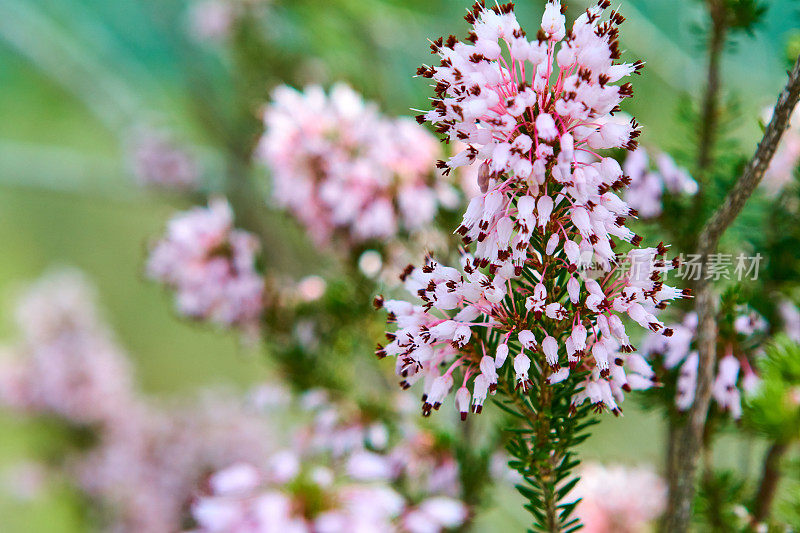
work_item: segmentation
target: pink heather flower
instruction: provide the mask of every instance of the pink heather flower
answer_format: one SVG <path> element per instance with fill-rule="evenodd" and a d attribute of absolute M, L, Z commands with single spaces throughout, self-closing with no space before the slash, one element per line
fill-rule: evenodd
<path fill-rule="evenodd" d="M 133 173 L 139 183 L 146 186 L 180 189 L 191 189 L 197 187 L 200 179 L 200 170 L 197 160 L 188 150 L 180 146 L 165 133 L 153 130 L 143 130 L 137 134 L 132 144 L 130 156 Z"/>
<path fill-rule="evenodd" d="M 302 301 L 307 302 L 312 302 L 320 299 L 324 294 L 328 285 L 323 278 L 315 275 L 311 275 L 300 280 L 297 287 L 298 293 Z"/>
<path fill-rule="evenodd" d="M 733 322 L 734 331 L 737 339 L 719 339 L 717 343 L 725 346 L 726 354 L 717 363 L 712 393 L 717 406 L 723 411 L 729 412 L 735 420 L 741 417 L 741 396 L 751 394 L 757 387 L 760 381 L 752 366 L 751 361 L 756 355 L 751 348 L 745 349 L 740 346 L 739 339 L 745 339 L 743 345 L 750 343 L 752 338 L 765 332 L 768 326 L 764 318 L 754 311 L 741 307 Z M 677 368 L 676 391 L 676 405 L 681 412 L 687 410 L 692 404 L 695 397 L 699 356 L 694 347 L 697 323 L 697 315 L 692 312 L 685 315 L 682 323 L 671 325 L 674 334 L 668 338 L 658 335 L 651 334 L 642 341 L 641 353 L 649 360 L 659 360 L 667 370 Z"/>
<path fill-rule="evenodd" d="M 0 371 L 0 399 L 7 407 L 27 413 L 55 415 L 77 425 L 109 424 L 132 404 L 131 371 L 126 356 L 115 342 L 109 329 L 101 319 L 95 305 L 94 289 L 79 271 L 61 270 L 46 275 L 30 287 L 23 295 L 17 307 L 16 314 L 22 338 L 18 345 L 8 348 L 9 359 L 5 360 Z"/>
<path fill-rule="evenodd" d="M 768 327 L 766 320 L 761 315 L 754 311 L 751 311 L 744 314 L 741 314 L 734 319 L 734 328 L 736 332 L 746 336 L 750 336 L 759 333 L 765 332 Z"/>
<path fill-rule="evenodd" d="M 68 469 L 78 488 L 103 512 L 109 530 L 122 532 L 157 533 L 180 530 L 187 517 L 186 505 L 191 501 L 197 487 L 209 472 L 234 464 L 244 463 L 261 465 L 275 447 L 273 422 L 237 399 L 214 395 L 188 405 L 159 410 L 147 405 L 138 405 L 108 431 L 101 434 L 99 446 L 71 460 Z M 213 480 L 213 485 L 220 490 L 244 490 L 248 483 L 247 472 L 229 472 Z"/>
<path fill-rule="evenodd" d="M 640 217 L 644 219 L 653 218 L 659 216 L 662 210 L 662 196 L 664 192 L 676 195 L 692 195 L 697 192 L 698 186 L 685 170 L 677 166 L 671 157 L 665 153 L 659 154 L 656 159 L 657 169 L 650 170 L 649 158 L 645 149 L 640 147 L 628 155 L 623 166 L 624 171 L 631 181 L 630 186 L 625 193 L 625 202 L 638 211 Z"/>
<path fill-rule="evenodd" d="M 740 364 L 737 358 L 730 354 L 720 359 L 718 365 L 718 371 L 712 389 L 712 393 L 715 400 L 721 409 L 729 412 L 734 419 L 739 419 L 741 416 L 741 405 L 740 392 L 737 386 L 737 381 L 739 376 Z"/>
<path fill-rule="evenodd" d="M 664 183 L 666 190 L 673 194 L 682 194 L 693 195 L 697 193 L 698 189 L 698 184 L 688 173 L 686 169 L 677 166 L 675 162 L 669 154 L 662 152 L 657 157 L 656 161 L 659 174 Z"/>
<path fill-rule="evenodd" d="M 402 519 L 403 530 L 413 533 L 437 533 L 441 531 L 456 528 L 465 522 L 468 514 L 467 509 L 464 504 L 452 498 L 442 497 L 433 497 L 422 502 L 417 508 L 405 513 Z"/>
<path fill-rule="evenodd" d="M 274 91 L 273 100 L 264 112 L 265 134 L 260 142 L 257 155 L 270 169 L 273 180 L 273 194 L 277 203 L 290 211 L 318 243 L 329 243 L 336 233 L 347 243 L 357 243 L 372 239 L 386 239 L 396 236 L 402 229 L 410 231 L 422 229 L 432 221 L 438 206 L 438 194 L 433 185 L 435 163 L 439 150 L 434 138 L 423 128 L 405 118 L 391 119 L 380 114 L 373 104 L 367 103 L 348 86 L 339 83 L 327 95 L 321 87 L 311 86 L 302 93 L 283 85 Z"/>
<path fill-rule="evenodd" d="M 168 224 L 166 236 L 152 248 L 147 265 L 148 277 L 163 283 L 176 291 L 176 305 L 180 313 L 189 317 L 207 320 L 224 325 L 252 326 L 260 317 L 264 304 L 264 280 L 255 269 L 255 259 L 260 246 L 254 236 L 244 231 L 233 228 L 233 214 L 227 202 L 220 198 L 212 200 L 207 208 L 198 207 L 175 216 Z"/>
<path fill-rule="evenodd" d="M 487 177 L 485 192 L 470 201 L 458 231 L 475 252 L 462 254 L 461 269 L 441 265 L 428 256 L 422 268 L 407 269 L 402 278 L 408 291 L 422 303 L 378 299 L 397 329 L 388 333 L 389 344 L 377 347 L 377 356 L 396 356 L 396 371 L 404 388 L 422 382 L 424 415 L 444 404 L 457 383 L 457 408 L 462 412 L 471 380 L 473 410 L 479 413 L 493 380 L 481 363 L 491 348 L 489 337 L 512 349 L 516 388 L 530 388 L 529 372 L 533 359 L 547 363 L 553 373 L 549 382 L 564 381 L 575 368 L 590 372 L 573 400 L 575 406 L 589 400 L 598 410 L 606 408 L 618 414 L 624 391 L 652 384 L 650 367 L 639 357 L 634 370 L 626 361 L 633 350 L 620 317 L 626 315 L 644 328 L 670 336 L 671 332 L 649 310 L 689 294 L 663 284 L 662 275 L 678 264 L 665 259 L 666 246 L 615 253 L 618 240 L 638 245 L 642 239 L 623 225 L 636 212 L 617 195 L 628 182 L 616 160 L 598 155 L 597 150 L 612 148 L 635 149 L 639 132 L 634 120 L 620 124 L 610 118 L 624 98 L 631 96 L 631 85 L 613 83 L 639 70 L 641 63 L 618 63 L 617 27 L 623 18 L 614 11 L 605 23 L 600 18 L 609 3 L 604 0 L 580 16 L 567 34 L 558 2 L 549 2 L 537 38 L 528 42 L 509 4 L 488 9 L 477 3 L 467 19 L 474 27 L 464 43 L 453 37 L 433 42 L 432 51 L 442 58 L 439 66 L 422 66 L 417 73 L 436 82 L 433 109 L 417 118 L 431 123 L 450 140 L 465 143 L 465 149 L 439 165 L 446 171 L 475 163 Z M 561 271 L 567 292 L 546 290 L 544 281 L 552 279 Z M 515 304 L 515 295 L 526 296 L 524 310 Z M 569 337 L 563 346 L 556 340 L 566 328 Z M 497 354 L 498 367 L 509 353 Z"/>
<path fill-rule="evenodd" d="M 331 477 L 334 473 L 323 467 L 318 467 L 310 472 L 302 487 L 321 497 L 318 509 L 303 506 L 304 493 L 291 486 L 300 476 L 281 482 L 270 481 L 270 474 L 262 474 L 252 465 L 236 464 L 212 475 L 207 493 L 196 499 L 191 510 L 198 527 L 195 532 L 220 532 L 238 531 L 255 533 L 277 531 L 317 533 L 383 532 L 435 533 L 461 525 L 468 515 L 465 506 L 457 500 L 442 496 L 428 498 L 416 506 L 412 506 L 390 486 L 376 483 L 363 484 L 350 480 Z"/>
<path fill-rule="evenodd" d="M 790 300 L 784 300 L 779 303 L 778 308 L 779 313 L 783 321 L 784 330 L 790 339 L 796 342 L 800 342 L 800 311 Z"/>
<path fill-rule="evenodd" d="M 769 195 L 776 195 L 794 180 L 795 172 L 800 161 L 800 110 L 795 110 L 792 115 L 789 128 L 784 134 L 765 174 L 761 185 Z M 766 124 L 772 117 L 773 108 L 767 108 L 762 114 L 762 118 Z"/>
<path fill-rule="evenodd" d="M 581 520 L 584 530 L 590 533 L 643 533 L 650 530 L 653 523 L 665 509 L 667 490 L 665 482 L 650 469 L 619 466 L 605 467 L 594 463 L 581 466 L 580 479 L 574 490 L 574 496 L 582 498 L 576 509 L 576 514 Z"/>
<path fill-rule="evenodd" d="M 446 253 L 450 250 L 452 238 L 440 230 L 434 227 L 416 230 L 405 239 L 381 243 L 382 254 L 374 250 L 366 250 L 359 259 L 359 267 L 364 274 L 370 277 L 377 278 L 384 284 L 391 287 L 399 285 L 398 278 L 406 270 L 410 264 L 429 251 L 434 251 Z"/>
<path fill-rule="evenodd" d="M 191 510 L 200 532 L 254 531 L 273 531 L 275 527 L 285 527 L 292 531 L 344 533 L 352 531 L 377 532 L 437 532 L 462 525 L 468 514 L 466 506 L 453 496 L 459 492 L 457 465 L 446 449 L 437 447 L 431 435 L 419 430 L 405 430 L 401 441 L 389 446 L 384 426 L 349 417 L 338 407 L 329 403 L 326 394 L 316 391 L 308 394 L 304 401 L 314 416 L 312 423 L 294 436 L 291 449 L 276 452 L 259 467 L 252 464 L 234 464 L 213 474 L 200 488 Z M 311 507 L 303 506 L 307 490 L 318 505 Z M 403 497 L 391 485 L 396 481 L 402 483 Z"/>
<path fill-rule="evenodd" d="M 349 414 L 330 401 L 323 391 L 312 391 L 304 395 L 308 410 L 313 414 L 313 421 L 309 426 L 296 432 L 293 441 L 294 449 L 310 455 L 332 457 L 335 462 L 340 462 L 350 478 L 359 481 L 377 481 L 392 482 L 401 479 L 406 490 L 428 496 L 437 495 L 455 497 L 461 492 L 457 464 L 451 452 L 437 443 L 431 434 L 405 422 L 401 428 L 401 438 L 395 442 L 390 442 L 388 430 L 382 423 L 365 421 L 355 414 Z"/>

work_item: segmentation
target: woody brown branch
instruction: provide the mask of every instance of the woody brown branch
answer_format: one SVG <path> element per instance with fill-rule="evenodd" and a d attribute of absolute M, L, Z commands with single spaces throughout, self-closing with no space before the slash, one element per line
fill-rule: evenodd
<path fill-rule="evenodd" d="M 671 533 L 687 532 L 691 516 L 691 504 L 695 490 L 695 478 L 705 422 L 711 395 L 717 332 L 715 319 L 716 299 L 711 281 L 704 278 L 707 265 L 704 264 L 703 273 L 697 285 L 696 309 L 698 314 L 698 347 L 699 355 L 698 378 L 695 400 L 688 413 L 685 424 L 678 430 L 680 434 L 674 455 L 676 461 L 668 479 L 670 494 L 668 507 L 662 527 Z M 789 125 L 791 115 L 800 97 L 800 57 L 798 57 L 774 109 L 773 115 L 752 158 L 722 204 L 703 228 L 698 239 L 697 254 L 704 258 L 716 251 L 720 238 L 741 212 L 746 202 L 761 181 L 782 136 Z"/>

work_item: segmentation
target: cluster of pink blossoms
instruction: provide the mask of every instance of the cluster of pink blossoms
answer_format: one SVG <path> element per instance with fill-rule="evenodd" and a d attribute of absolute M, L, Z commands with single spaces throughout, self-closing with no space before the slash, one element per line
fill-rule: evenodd
<path fill-rule="evenodd" d="M 341 407 L 330 403 L 323 391 L 313 391 L 305 395 L 303 402 L 313 413 L 313 421 L 294 434 L 291 448 L 276 452 L 260 468 L 250 464 L 235 464 L 213 474 L 192 505 L 192 514 L 198 525 L 198 532 L 222 532 L 235 531 L 259 533 L 285 530 L 306 533 L 385 532 L 434 533 L 461 525 L 469 515 L 466 506 L 455 498 L 459 488 L 455 463 L 449 454 L 433 454 L 424 432 L 416 431 L 404 436 L 397 445 L 391 446 L 388 428 L 377 422 L 366 422 L 345 414 Z M 402 493 L 394 486 L 401 481 Z"/>
<path fill-rule="evenodd" d="M 117 345 L 110 331 L 95 309 L 93 289 L 79 272 L 72 270 L 62 270 L 48 274 L 26 291 L 16 309 L 17 321 L 23 336 L 19 344 L 6 349 L 8 357 L 3 359 L 0 371 L 0 401 L 6 406 L 16 411 L 32 414 L 47 414 L 65 419 L 76 425 L 110 425 L 118 414 L 129 409 L 133 402 L 131 371 L 126 356 Z"/>
<path fill-rule="evenodd" d="M 276 430 L 274 422 L 240 398 L 214 393 L 166 407 L 156 405 L 140 395 L 134 408 L 119 413 L 115 423 L 98 435 L 98 445 L 68 461 L 67 472 L 72 482 L 92 504 L 108 531 L 124 533 L 161 533 L 167 531 L 179 531 L 188 518 L 188 507 L 198 486 L 209 472 L 242 461 L 260 463 L 275 448 Z"/>
<path fill-rule="evenodd" d="M 294 215 L 318 243 L 327 244 L 336 234 L 349 244 L 372 239 L 385 239 L 395 236 L 401 229 L 414 230 L 427 227 L 437 212 L 440 193 L 432 186 L 439 149 L 435 138 L 408 118 L 391 119 L 381 115 L 372 104 L 367 103 L 347 85 L 338 84 L 327 94 L 318 86 L 309 87 L 303 93 L 283 85 L 274 91 L 273 100 L 264 113 L 266 132 L 259 145 L 258 155 L 271 170 L 275 201 Z"/>
<path fill-rule="evenodd" d="M 462 525 L 466 517 L 465 507 L 459 501 L 445 497 L 433 497 L 412 506 L 396 491 L 386 484 L 343 481 L 328 466 L 311 467 L 307 462 L 290 471 L 285 468 L 288 457 L 279 454 L 271 469 L 260 470 L 246 463 L 235 464 L 212 475 L 208 483 L 208 490 L 192 504 L 192 514 L 199 527 L 192 531 L 199 533 L 220 533 L 233 531 L 245 533 L 269 533 L 279 531 L 298 533 L 385 533 L 396 532 L 419 533 L 436 533 Z"/>
<path fill-rule="evenodd" d="M 314 415 L 312 423 L 295 436 L 294 448 L 316 455 L 322 454 L 341 461 L 348 476 L 358 482 L 371 482 L 375 481 L 392 482 L 402 479 L 405 491 L 423 498 L 431 495 L 457 497 L 461 489 L 457 464 L 449 448 L 438 444 L 432 434 L 419 428 L 414 424 L 402 423 L 397 428 L 401 438 L 392 441 L 387 426 L 377 421 L 366 421 L 356 414 L 348 413 L 339 405 L 332 403 L 323 391 L 314 390 L 305 394 L 303 403 Z"/>
<path fill-rule="evenodd" d="M 94 447 L 67 455 L 64 465 L 67 478 L 92 502 L 107 530 L 123 533 L 160 533 L 180 530 L 188 502 L 196 486 L 209 469 L 221 468 L 235 461 L 258 461 L 269 452 L 275 432 L 263 415 L 239 400 L 215 395 L 185 406 L 165 408 L 153 405 L 136 390 L 129 357 L 117 344 L 96 306 L 94 288 L 79 271 L 59 270 L 44 276 L 25 292 L 16 309 L 22 341 L 8 350 L 13 357 L 3 361 L 0 367 L 0 402 L 14 413 L 59 420 L 69 425 L 92 430 L 96 439 Z"/>
<path fill-rule="evenodd" d="M 259 251 L 259 243 L 253 235 L 233 227 L 233 214 L 229 205 L 224 199 L 212 199 L 208 207 L 197 207 L 187 212 L 176 215 L 168 224 L 166 236 L 154 246 L 148 259 L 147 270 L 149 277 L 163 283 L 176 291 L 176 305 L 179 312 L 189 317 L 211 321 L 224 325 L 251 326 L 257 323 L 264 306 L 264 280 L 256 270 L 256 256 Z"/>
<path fill-rule="evenodd" d="M 547 4 L 536 40 L 527 41 L 509 4 L 488 9 L 478 2 L 466 19 L 474 25 L 466 43 L 452 37 L 432 43 L 433 52 L 441 57 L 441 66 L 422 66 L 418 73 L 437 82 L 434 109 L 418 118 L 432 123 L 450 139 L 465 142 L 468 148 L 440 164 L 445 170 L 477 162 L 481 165 L 478 178 L 484 193 L 471 200 L 458 231 L 467 243 L 475 243 L 474 255 L 463 254 L 460 270 L 438 264 L 429 257 L 422 268 L 410 268 L 404 273 L 405 287 L 423 301 L 419 306 L 404 301 L 376 299 L 389 311 L 389 321 L 398 323 L 396 331 L 386 333 L 390 344 L 378 347 L 377 356 L 397 356 L 396 370 L 405 388 L 418 381 L 424 381 L 423 414 L 440 407 L 456 383 L 455 405 L 465 418 L 469 409 L 479 413 L 487 396 L 498 388 L 498 372 L 511 354 L 518 388 L 530 387 L 531 356 L 551 384 L 566 379 L 575 368 L 589 373 L 573 400 L 574 406 L 588 400 L 599 410 L 605 408 L 617 413 L 625 390 L 651 387 L 654 372 L 641 356 L 635 355 L 621 318 L 626 316 L 643 327 L 669 336 L 671 332 L 654 314 L 654 310 L 688 293 L 663 284 L 662 275 L 678 263 L 665 259 L 666 247 L 633 249 L 626 254 L 615 254 L 616 239 L 638 245 L 642 239 L 624 226 L 626 218 L 637 214 L 616 194 L 630 182 L 614 159 L 601 156 L 594 151 L 609 148 L 636 149 L 639 131 L 634 120 L 621 124 L 611 118 L 623 99 L 632 95 L 630 84 L 612 84 L 638 70 L 642 63 L 618 63 L 617 25 L 624 19 L 614 11 L 606 22 L 600 19 L 609 2 L 603 0 L 578 18 L 568 33 L 558 0 Z M 592 163 L 580 154 L 593 155 Z"/>
<path fill-rule="evenodd" d="M 573 495 L 581 500 L 576 509 L 576 514 L 581 520 L 587 533 L 642 533 L 651 530 L 654 521 L 659 517 L 666 507 L 667 493 L 666 482 L 650 469 L 642 467 L 632 468 L 618 465 L 606 467 L 598 464 L 586 464 L 580 468 L 580 480 L 576 486 Z"/>
<path fill-rule="evenodd" d="M 756 312 L 743 309 L 735 318 L 733 324 L 735 339 L 718 341 L 725 354 L 718 360 L 712 391 L 712 395 L 720 410 L 728 412 L 733 419 L 740 419 L 742 412 L 741 401 L 742 393 L 747 394 L 751 393 L 757 388 L 760 381 L 752 366 L 751 358 L 756 357 L 752 350 L 743 349 L 741 345 L 749 345 L 748 339 L 766 332 L 769 324 Z M 641 352 L 649 361 L 658 358 L 667 370 L 680 367 L 676 383 L 676 393 L 675 404 L 680 411 L 687 410 L 693 403 L 696 390 L 699 355 L 694 346 L 697 324 L 697 315 L 692 312 L 685 315 L 682 322 L 670 326 L 674 333 L 670 338 L 654 335 L 647 336 L 642 343 Z"/>
<path fill-rule="evenodd" d="M 82 275 L 74 271 L 59 271 L 37 282 L 23 297 L 16 311 L 24 339 L 0 373 L 0 396 L 5 406 L 21 414 L 53 416 L 71 425 L 91 428 L 96 438 L 94 446 L 66 455 L 63 473 L 90 502 L 105 530 L 136 533 L 179 531 L 194 514 L 201 531 L 277 531 L 273 526 L 303 523 L 302 531 L 322 532 L 379 531 L 433 533 L 460 525 L 469 515 L 466 506 L 456 498 L 460 491 L 456 462 L 445 447 L 435 445 L 430 434 L 415 428 L 404 428 L 395 443 L 385 425 L 350 414 L 319 392 L 306 394 L 302 403 L 313 419 L 309 425 L 286 427 L 276 414 L 289 409 L 287 390 L 261 388 L 251 401 L 215 393 L 164 406 L 151 401 L 136 391 L 127 355 L 114 343 L 95 306 L 92 288 Z M 276 491 L 280 496 L 236 499 L 218 483 L 224 479 L 232 482 L 243 463 L 249 469 L 264 473 L 259 490 Z M 285 518 L 276 501 L 290 502 Z M 207 485 L 204 480 L 210 471 L 219 471 Z M 319 508 L 308 507 L 320 495 Z M 207 486 L 221 493 L 207 494 Z M 279 440 L 289 434 L 291 443 Z"/>
<path fill-rule="evenodd" d="M 656 158 L 656 169 L 650 170 L 648 153 L 644 148 L 640 147 L 627 156 L 623 168 L 626 175 L 630 177 L 631 183 L 624 196 L 626 203 L 637 211 L 640 217 L 644 219 L 658 217 L 662 211 L 662 197 L 665 192 L 674 195 L 694 195 L 698 189 L 696 181 L 688 174 L 686 170 L 677 166 L 672 158 L 666 153 L 660 153 Z"/>

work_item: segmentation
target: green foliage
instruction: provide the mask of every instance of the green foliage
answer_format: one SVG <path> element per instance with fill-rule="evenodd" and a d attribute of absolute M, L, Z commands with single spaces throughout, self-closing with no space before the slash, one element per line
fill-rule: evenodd
<path fill-rule="evenodd" d="M 800 439 L 800 345 L 784 336 L 780 336 L 766 350 L 765 356 L 757 363 L 762 382 L 757 392 L 746 402 L 745 419 L 747 425 L 770 440 L 776 442 L 790 442 Z"/>
<path fill-rule="evenodd" d="M 784 527 L 784 530 L 796 531 L 800 526 L 800 457 L 786 459 L 784 466 L 785 475 L 782 486 L 783 491 L 774 507 L 774 521 L 780 523 L 789 525 L 789 527 Z"/>
<path fill-rule="evenodd" d="M 767 10 L 768 4 L 759 0 L 724 0 L 727 16 L 727 25 L 731 30 L 740 31 L 752 36 L 755 30 L 762 21 Z"/>
<path fill-rule="evenodd" d="M 747 495 L 745 483 L 737 474 L 730 471 L 711 472 L 707 471 L 702 476 L 698 492 L 695 499 L 695 512 L 694 521 L 698 531 L 706 531 L 716 533 L 729 533 L 746 530 L 747 526 L 746 515 L 746 510 L 742 503 Z"/>
<path fill-rule="evenodd" d="M 738 99 L 734 97 L 718 102 L 717 117 L 718 126 L 709 148 L 710 164 L 702 171 L 698 167 L 701 125 L 703 120 L 703 111 L 691 95 L 684 93 L 676 110 L 676 116 L 685 141 L 670 151 L 677 163 L 689 169 L 693 177 L 698 181 L 699 192 L 691 198 L 680 198 L 664 193 L 662 214 L 655 220 L 656 230 L 660 237 L 671 245 L 673 253 L 694 253 L 697 236 L 705 223 L 720 204 L 745 165 L 747 157 L 735 135 L 736 129 L 741 123 L 742 108 Z"/>
<path fill-rule="evenodd" d="M 526 393 L 512 390 L 510 384 L 515 381 L 511 365 L 506 365 L 505 377 L 506 395 L 494 402 L 503 409 L 518 418 L 518 423 L 507 430 L 511 436 L 506 448 L 512 458 L 508 465 L 521 474 L 522 480 L 517 486 L 518 492 L 529 501 L 524 507 L 532 514 L 534 521 L 532 531 L 559 531 L 568 532 L 575 531 L 581 527 L 579 520 L 571 516 L 579 500 L 569 500 L 569 494 L 580 479 L 573 472 L 580 462 L 573 449 L 589 437 L 588 429 L 598 421 L 591 416 L 591 406 L 586 404 L 575 408 L 571 407 L 571 399 L 583 374 L 576 373 L 576 377 L 554 387 L 547 384 L 541 368 L 534 363 L 529 371 L 534 386 Z"/>

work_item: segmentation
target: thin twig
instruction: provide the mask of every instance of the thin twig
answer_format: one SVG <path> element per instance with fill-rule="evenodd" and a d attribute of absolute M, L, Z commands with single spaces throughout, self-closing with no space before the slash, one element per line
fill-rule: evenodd
<path fill-rule="evenodd" d="M 696 307 L 699 321 L 698 336 L 699 365 L 695 400 L 689 411 L 685 425 L 680 430 L 682 434 L 678 440 L 674 468 L 669 474 L 670 498 L 663 528 L 671 533 L 681 533 L 687 531 L 691 515 L 691 504 L 694 493 L 694 482 L 711 393 L 716 347 L 716 299 L 711 282 L 706 277 L 706 260 L 702 274 L 697 286 Z M 753 157 L 722 204 L 703 228 L 699 236 L 697 253 L 704 259 L 716 251 L 720 238 L 741 212 L 747 200 L 758 186 L 783 134 L 788 127 L 791 115 L 800 97 L 800 57 L 797 58 L 786 86 L 779 97 L 771 119 Z"/>
<path fill-rule="evenodd" d="M 703 99 L 700 129 L 697 168 L 697 178 L 704 184 L 705 176 L 712 159 L 712 153 L 716 135 L 719 111 L 720 73 L 720 62 L 727 33 L 726 14 L 724 4 L 719 0 L 709 0 L 708 3 L 712 26 L 709 44 L 709 55 L 707 75 L 707 82 Z"/>

